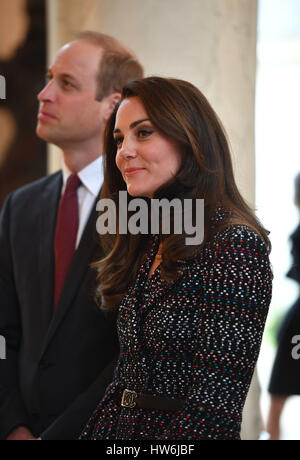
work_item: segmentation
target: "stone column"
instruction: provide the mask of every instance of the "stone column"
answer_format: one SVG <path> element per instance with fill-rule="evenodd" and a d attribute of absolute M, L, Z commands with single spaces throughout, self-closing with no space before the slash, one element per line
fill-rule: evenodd
<path fill-rule="evenodd" d="M 254 143 L 254 114 L 256 57 L 257 0 L 190 0 L 186 2 L 179 0 L 98 0 L 99 30 L 113 35 L 123 41 L 135 51 L 145 66 L 147 75 L 156 74 L 164 76 L 171 76 L 188 80 L 198 86 L 208 98 L 223 122 L 231 143 L 237 182 L 243 195 L 249 203 L 254 203 L 254 176 L 255 166 Z"/>
<path fill-rule="evenodd" d="M 99 19 L 97 16 L 99 9 L 99 0 L 47 0 L 48 41 L 48 63 L 52 62 L 59 48 L 68 42 L 72 40 L 77 33 L 82 30 L 99 30 Z M 58 148 L 51 145 L 48 150 L 48 168 L 49 174 L 61 168 L 61 155 Z"/>
<path fill-rule="evenodd" d="M 48 18 L 48 24 L 49 38 L 48 45 L 49 59 L 52 60 L 60 47 L 69 41 L 73 39 L 76 34 L 81 30 L 90 29 L 99 30 L 99 19 L 97 16 L 99 8 L 99 0 L 47 0 Z"/>
<path fill-rule="evenodd" d="M 254 114 L 256 57 L 257 0 L 190 0 L 186 2 L 178 0 L 48 0 L 49 38 L 49 61 L 53 58 L 58 48 L 63 44 L 72 39 L 75 33 L 84 29 L 92 29 L 113 35 L 133 49 L 145 66 L 147 76 L 155 74 L 186 79 L 198 86 L 208 98 L 223 122 L 231 143 L 237 183 L 244 197 L 250 204 L 254 204 L 255 193 Z M 50 171 L 58 163 L 50 160 Z"/>

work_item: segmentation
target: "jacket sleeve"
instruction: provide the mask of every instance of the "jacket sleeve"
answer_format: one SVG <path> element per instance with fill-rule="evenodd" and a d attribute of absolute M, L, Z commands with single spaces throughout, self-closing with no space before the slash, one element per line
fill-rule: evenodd
<path fill-rule="evenodd" d="M 206 250 L 206 270 L 202 277 L 201 287 L 196 281 L 198 271 L 194 271 L 194 279 L 190 279 L 190 286 L 198 293 L 196 297 L 199 305 L 199 320 L 192 375 L 186 406 L 173 420 L 163 439 L 239 439 L 242 412 L 257 360 L 271 297 L 273 275 L 270 266 L 266 245 L 252 230 L 241 226 L 220 232 Z"/>
<path fill-rule="evenodd" d="M 14 281 L 13 266 L 10 236 L 10 208 L 11 196 L 7 198 L 0 215 L 0 334 L 3 351 L 0 361 L 0 439 L 5 439 L 12 430 L 18 426 L 28 426 L 29 422 L 25 407 L 20 392 L 18 382 L 18 357 L 22 331 L 21 330 L 20 313 L 18 299 Z"/>

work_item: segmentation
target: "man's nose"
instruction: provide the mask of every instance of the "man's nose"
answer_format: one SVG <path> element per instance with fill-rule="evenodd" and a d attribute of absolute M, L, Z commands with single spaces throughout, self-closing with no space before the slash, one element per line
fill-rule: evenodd
<path fill-rule="evenodd" d="M 47 101 L 54 102 L 56 96 L 55 95 L 55 86 L 53 81 L 49 81 L 37 96 L 40 103 L 41 102 L 45 102 Z"/>

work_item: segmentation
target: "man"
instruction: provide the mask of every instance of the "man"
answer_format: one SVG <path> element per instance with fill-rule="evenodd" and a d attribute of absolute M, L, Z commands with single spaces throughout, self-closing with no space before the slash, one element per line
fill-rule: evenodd
<path fill-rule="evenodd" d="M 60 50 L 48 72 L 48 83 L 39 95 L 39 107 L 37 133 L 39 137 L 60 147 L 63 152 L 63 170 L 14 192 L 7 198 L 0 216 L 0 333 L 6 340 L 7 360 L 0 360 L 0 438 L 9 440 L 50 439 L 73 439 L 78 436 L 110 381 L 114 357 L 119 353 L 115 327 L 115 318 L 103 314 L 93 300 L 96 275 L 89 265 L 101 256 L 101 249 L 96 231 L 96 205 L 102 182 L 102 141 L 105 124 L 119 99 L 122 86 L 128 81 L 143 76 L 143 69 L 133 54 L 118 41 L 106 35 L 86 32 Z"/>

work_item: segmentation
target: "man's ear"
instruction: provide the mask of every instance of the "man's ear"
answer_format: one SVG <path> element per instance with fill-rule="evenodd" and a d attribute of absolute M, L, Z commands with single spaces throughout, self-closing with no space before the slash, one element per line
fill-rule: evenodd
<path fill-rule="evenodd" d="M 107 122 L 116 106 L 120 101 L 121 99 L 121 93 L 115 92 L 104 98 L 105 105 L 104 114 L 104 120 Z"/>

